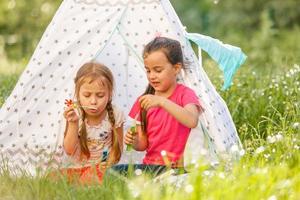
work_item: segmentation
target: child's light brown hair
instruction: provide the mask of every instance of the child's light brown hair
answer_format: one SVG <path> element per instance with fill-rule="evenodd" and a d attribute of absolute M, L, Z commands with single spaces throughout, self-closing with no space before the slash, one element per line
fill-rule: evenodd
<path fill-rule="evenodd" d="M 115 126 L 115 120 L 114 113 L 112 105 L 112 98 L 114 86 L 114 81 L 112 73 L 109 68 L 102 64 L 93 62 L 90 62 L 83 65 L 78 71 L 74 80 L 75 82 L 75 95 L 80 105 L 79 96 L 80 87 L 86 82 L 90 83 L 98 79 L 102 81 L 103 85 L 105 85 L 109 91 L 110 97 L 106 107 L 109 119 L 112 129 L 112 146 L 110 150 L 108 161 L 109 165 L 117 163 L 120 159 L 121 155 L 120 142 L 123 142 L 118 140 L 118 138 Z M 84 110 L 80 107 L 82 115 L 82 125 L 79 131 L 79 138 L 81 151 L 88 159 L 90 156 L 90 152 L 87 145 L 87 133 L 85 123 L 85 114 Z"/>

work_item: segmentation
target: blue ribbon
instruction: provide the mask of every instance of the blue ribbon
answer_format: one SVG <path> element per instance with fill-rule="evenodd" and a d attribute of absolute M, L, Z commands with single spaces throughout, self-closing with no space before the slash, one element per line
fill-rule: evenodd
<path fill-rule="evenodd" d="M 197 44 L 199 48 L 203 50 L 209 54 L 213 60 L 214 60 L 219 64 L 219 68 L 223 71 L 224 75 L 224 83 L 222 89 L 222 90 L 226 90 L 227 89 L 231 86 L 233 77 L 239 67 L 243 64 L 247 57 L 242 51 L 239 47 L 231 46 L 233 45 L 224 44 L 220 41 L 211 37 L 199 34 L 193 33 L 186 33 L 185 37 L 190 40 Z"/>

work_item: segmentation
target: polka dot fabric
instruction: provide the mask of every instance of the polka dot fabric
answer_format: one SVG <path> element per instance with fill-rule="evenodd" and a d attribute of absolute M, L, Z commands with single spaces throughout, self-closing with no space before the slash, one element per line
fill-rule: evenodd
<path fill-rule="evenodd" d="M 60 164 L 62 155 L 62 145 L 65 123 L 63 116 L 64 100 L 74 97 L 74 85 L 73 80 L 79 67 L 86 62 L 93 60 L 100 62 L 108 66 L 114 74 L 116 85 L 113 102 L 127 114 L 134 101 L 146 88 L 147 82 L 141 55 L 144 45 L 154 38 L 157 33 L 181 41 L 185 58 L 189 63 L 178 78 L 179 82 L 183 83 L 195 90 L 203 103 L 205 111 L 201 118 L 198 128 L 193 130 L 188 144 L 186 153 L 207 149 L 207 143 L 216 152 L 227 152 L 234 144 L 241 148 L 240 142 L 234 125 L 226 105 L 214 88 L 203 69 L 201 65 L 201 57 L 197 58 L 192 49 L 189 41 L 184 37 L 185 31 L 169 1 L 165 0 L 126 0 L 112 0 L 108 1 L 94 0 L 65 0 L 60 7 L 43 35 L 33 55 L 11 94 L 0 110 L 0 151 L 9 167 L 18 167 L 34 174 L 36 167 L 46 168 L 50 166 L 56 166 Z M 143 153 L 123 153 L 121 163 L 127 163 L 130 159 L 137 163 L 141 162 Z M 129 120 L 127 126 L 131 125 Z M 198 154 L 192 157 L 197 158 Z"/>

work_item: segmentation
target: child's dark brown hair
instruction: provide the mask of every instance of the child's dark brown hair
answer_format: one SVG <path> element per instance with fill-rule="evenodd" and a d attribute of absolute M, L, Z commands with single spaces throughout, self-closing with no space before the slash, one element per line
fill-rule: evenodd
<path fill-rule="evenodd" d="M 156 37 L 156 38 L 147 44 L 144 49 L 143 53 L 143 57 L 144 59 L 150 54 L 156 51 L 162 51 L 165 55 L 169 62 L 173 65 L 180 63 L 180 64 L 184 65 L 183 56 L 183 55 L 180 42 L 176 40 L 170 38 L 164 37 Z M 147 121 L 146 119 L 147 111 L 143 109 L 140 113 L 141 117 L 141 126 L 144 133 L 146 133 L 147 129 Z M 154 94 L 155 92 L 154 88 L 149 84 L 148 84 L 147 88 L 143 95 L 150 94 Z"/>

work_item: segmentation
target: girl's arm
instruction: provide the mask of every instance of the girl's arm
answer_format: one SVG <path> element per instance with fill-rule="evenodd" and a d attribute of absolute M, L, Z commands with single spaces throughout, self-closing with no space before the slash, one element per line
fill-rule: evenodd
<path fill-rule="evenodd" d="M 146 133 L 143 132 L 141 127 L 142 126 L 138 125 L 136 127 L 136 133 L 132 133 L 130 129 L 128 130 L 125 136 L 125 144 L 129 145 L 133 145 L 133 148 L 137 151 L 143 151 L 147 149 L 148 145 L 148 141 Z"/>
<path fill-rule="evenodd" d="M 136 128 L 137 133 L 136 134 L 134 138 L 133 146 L 135 150 L 139 151 L 143 151 L 147 149 L 148 145 L 148 141 L 147 134 L 142 131 L 142 127 L 139 125 L 137 125 Z"/>
<path fill-rule="evenodd" d="M 197 106 L 194 104 L 187 104 L 186 106 L 182 107 L 178 105 L 166 98 L 165 97 L 161 104 L 161 107 L 167 111 L 169 113 L 181 123 L 187 127 L 190 128 L 194 128 L 197 126 L 198 122 L 199 111 Z"/>
<path fill-rule="evenodd" d="M 64 113 L 64 117 L 66 118 L 67 122 L 65 131 L 64 135 L 64 139 L 63 144 L 65 151 L 68 155 L 72 155 L 74 153 L 76 145 L 77 145 L 79 141 L 78 136 L 79 126 L 79 122 L 78 124 L 79 119 L 77 115 L 74 110 L 75 109 L 69 108 L 67 108 Z"/>
<path fill-rule="evenodd" d="M 79 141 L 78 137 L 78 133 L 79 127 L 78 129 L 78 124 L 71 123 L 67 122 L 67 125 L 65 133 L 64 141 L 63 145 L 64 145 L 65 152 L 69 155 L 72 155 L 74 153 L 76 145 Z"/>
<path fill-rule="evenodd" d="M 152 107 L 159 106 L 161 107 L 169 113 L 181 123 L 187 127 L 191 128 L 195 128 L 197 126 L 198 122 L 199 110 L 197 106 L 193 104 L 187 104 L 186 106 L 182 107 L 164 97 L 153 95 L 145 95 L 141 97 L 139 101 L 140 101 L 141 107 L 147 110 Z"/>

